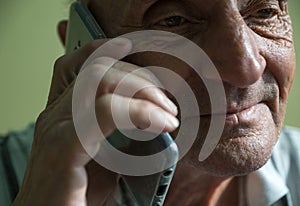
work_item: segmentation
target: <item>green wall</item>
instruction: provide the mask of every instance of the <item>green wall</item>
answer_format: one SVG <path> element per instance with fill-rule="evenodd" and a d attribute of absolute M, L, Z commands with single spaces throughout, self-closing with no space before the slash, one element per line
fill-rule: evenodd
<path fill-rule="evenodd" d="M 52 69 L 55 59 L 64 53 L 56 34 L 56 25 L 58 21 L 68 16 L 67 4 L 68 0 L 33 0 L 21 1 L 11 0 L 9 1 L 0 1 L 0 35 L 1 39 L 0 54 L 1 73 L 0 80 L 0 105 L 0 133 L 5 133 L 11 130 L 24 128 L 30 122 L 34 121 L 45 105 L 51 79 Z M 288 106 L 286 122 L 288 125 L 300 126 L 300 108 L 297 107 L 300 100 L 300 72 L 298 71 L 297 75 Z M 290 0 L 290 8 L 294 21 L 295 39 L 300 54 L 300 24 L 296 21 L 300 19 L 300 12 L 297 12 L 297 8 L 300 8 L 300 1 L 296 0 Z M 298 54 L 297 58 L 300 63 L 300 57 Z"/>
<path fill-rule="evenodd" d="M 296 51 L 297 63 L 297 67 L 295 79 L 293 87 L 290 95 L 286 116 L 286 124 L 289 125 L 296 126 L 300 127 L 300 21 L 299 23 L 300 17 L 300 11 L 299 13 L 300 5 L 300 1 L 298 0 L 289 0 L 289 6 L 290 12 L 292 16 L 294 31 L 294 35 Z"/>

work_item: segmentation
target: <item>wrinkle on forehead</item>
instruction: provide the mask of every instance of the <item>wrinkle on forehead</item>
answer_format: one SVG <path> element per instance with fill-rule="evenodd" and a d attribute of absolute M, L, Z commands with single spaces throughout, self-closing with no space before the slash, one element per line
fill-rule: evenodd
<path fill-rule="evenodd" d="M 122 30 L 126 28 L 142 28 L 142 23 L 143 17 L 145 13 L 154 3 L 159 0 L 85 0 L 87 4 L 90 9 L 100 25 L 105 28 L 108 34 L 109 34 L 111 30 L 111 35 L 114 36 L 120 34 L 116 31 Z"/>
<path fill-rule="evenodd" d="M 140 17 L 144 15 L 144 12 L 154 4 L 160 0 L 114 0 L 119 2 L 122 1 L 123 7 L 122 16 L 123 14 L 125 22 L 132 22 L 130 23 L 133 27 L 133 25 L 137 25 L 139 24 L 138 20 L 136 23 L 135 20 L 141 19 L 139 18 L 133 18 L 136 17 Z M 128 19 L 129 18 L 131 19 Z"/>
<path fill-rule="evenodd" d="M 159 1 L 160 0 L 126 0 L 128 7 L 129 8 L 140 8 L 140 6 L 146 7 L 144 6 L 148 7 Z"/>

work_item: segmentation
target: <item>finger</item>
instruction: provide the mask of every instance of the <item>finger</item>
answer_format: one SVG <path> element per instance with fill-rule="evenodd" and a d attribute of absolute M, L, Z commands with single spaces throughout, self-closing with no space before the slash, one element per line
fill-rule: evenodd
<path fill-rule="evenodd" d="M 159 88 L 159 94 L 158 95 L 150 89 L 148 93 L 143 92 L 143 90 L 135 95 L 135 97 L 140 98 L 151 100 L 157 100 L 152 102 L 155 103 L 161 106 L 168 111 L 175 115 L 179 114 L 178 113 L 178 110 L 176 105 L 168 98 L 164 91 L 165 89 L 163 85 L 160 81 L 156 76 L 154 76 L 156 75 L 146 68 L 142 68 L 133 64 L 122 61 L 119 61 L 114 64 L 113 68 L 119 71 L 123 71 L 124 72 L 133 74 L 150 82 L 154 85 Z M 141 95 L 143 94 L 150 94 L 149 98 L 147 98 L 147 95 Z M 150 98 L 153 97 L 155 98 Z"/>
<path fill-rule="evenodd" d="M 136 98 L 150 101 L 158 106 L 162 107 L 163 109 L 176 116 L 178 112 L 177 108 L 173 102 L 162 92 L 163 91 L 151 82 L 145 79 L 135 75 L 137 73 L 135 72 L 128 73 L 111 69 L 106 74 L 104 77 L 104 81 L 99 86 L 100 90 L 105 89 L 106 91 L 128 97 Z M 105 84 L 110 86 L 112 88 L 105 88 Z M 109 84 L 111 82 L 114 84 Z"/>
<path fill-rule="evenodd" d="M 47 105 L 50 105 L 57 97 L 61 95 L 64 91 L 76 77 L 79 72 L 82 65 L 89 55 L 107 40 L 104 40 L 100 39 L 102 40 L 97 40 L 90 43 L 76 50 L 57 59 L 54 65 L 54 69 L 53 72 L 51 85 Z"/>
<path fill-rule="evenodd" d="M 115 63 L 114 68 L 120 71 L 123 71 L 129 73 L 134 72 L 135 74 L 136 75 L 149 81 L 158 86 L 160 83 L 157 77 L 150 71 L 144 68 L 142 68 L 133 64 L 127 62 L 121 61 L 119 61 Z"/>
<path fill-rule="evenodd" d="M 89 63 L 87 60 L 91 60 L 91 54 L 98 48 L 102 45 L 105 45 L 106 56 L 116 57 L 125 56 L 130 52 L 132 46 L 130 40 L 123 38 L 117 38 L 112 40 L 107 43 L 108 39 L 94 40 L 96 41 L 91 42 L 69 54 L 65 55 L 57 60 L 55 63 L 54 69 L 51 86 L 47 105 L 51 104 L 57 97 L 61 95 L 64 91 L 76 78 L 78 74 L 84 63 L 84 62 Z M 101 56 L 101 53 L 97 54 Z"/>
<path fill-rule="evenodd" d="M 114 59 L 105 57 L 101 57 L 92 62 L 94 63 L 89 65 L 89 68 L 85 68 L 91 73 L 85 77 L 86 85 L 90 83 L 92 79 L 98 76 L 101 80 L 98 88 L 96 97 L 100 97 L 102 94 L 109 93 L 115 93 L 124 96 L 129 97 L 138 98 L 150 101 L 156 105 L 161 107 L 172 114 L 176 116 L 178 112 L 177 108 L 173 102 L 162 92 L 163 91 L 151 82 L 139 76 L 145 72 L 140 71 L 140 69 L 136 69 L 129 73 L 115 69 L 114 66 L 110 68 L 115 61 Z M 138 77 L 136 74 L 139 72 Z"/>
<path fill-rule="evenodd" d="M 176 129 L 179 125 L 179 121 L 172 115 L 156 105 L 149 101 L 144 100 L 140 99 L 130 98 L 125 97 L 115 94 L 107 94 L 102 96 L 96 100 L 96 113 L 98 122 L 103 133 L 107 136 L 112 133 L 115 129 L 134 129 L 138 128 L 145 129 L 148 131 L 156 133 L 170 132 Z"/>

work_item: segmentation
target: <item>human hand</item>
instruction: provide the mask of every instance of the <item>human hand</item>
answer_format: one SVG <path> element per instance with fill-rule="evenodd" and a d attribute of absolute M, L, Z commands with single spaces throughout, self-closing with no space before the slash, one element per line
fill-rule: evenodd
<path fill-rule="evenodd" d="M 24 205 L 58 205 L 70 206 L 101 205 L 109 205 L 112 200 L 118 179 L 118 175 L 104 168 L 92 160 L 91 153 L 96 154 L 99 148 L 101 137 L 86 140 L 84 149 L 78 138 L 74 126 L 72 114 L 72 98 L 75 81 L 83 63 L 92 52 L 107 40 L 98 40 L 58 59 L 55 64 L 52 82 L 47 105 L 45 109 L 39 116 L 36 124 L 34 141 L 28 165 L 22 187 L 15 201 L 13 206 Z M 95 103 L 98 123 L 105 137 L 109 136 L 116 128 L 112 115 L 112 111 L 121 118 L 125 114 L 129 114 L 131 120 L 137 128 L 148 128 L 149 124 L 154 125 L 154 130 L 164 125 L 163 132 L 172 132 L 178 125 L 178 120 L 174 117 L 178 114 L 176 107 L 155 84 L 151 74 L 141 70 L 136 70 L 140 67 L 121 61 L 117 62 L 113 58 L 101 57 L 96 59 L 87 66 L 92 75 L 101 72 L 106 72 L 98 88 Z M 126 55 L 130 52 L 131 46 L 129 40 L 122 40 L 111 44 L 111 51 Z M 117 93 L 113 99 L 114 90 L 120 81 L 124 80 L 121 86 L 128 89 Z M 138 91 L 132 98 L 127 95 L 129 89 Z M 127 129 L 131 129 L 129 124 L 125 121 L 121 126 Z M 149 118 L 150 112 L 152 116 L 151 123 Z"/>

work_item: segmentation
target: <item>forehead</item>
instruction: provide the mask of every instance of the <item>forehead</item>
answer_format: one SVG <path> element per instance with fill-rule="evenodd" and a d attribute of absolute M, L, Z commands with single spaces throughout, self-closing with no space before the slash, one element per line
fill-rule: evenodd
<path fill-rule="evenodd" d="M 182 3 L 194 5 L 198 5 L 205 6 L 206 9 L 209 8 L 209 5 L 213 5 L 217 2 L 228 1 L 240 1 L 240 0 L 81 0 L 84 2 L 89 5 L 91 5 L 95 6 L 99 8 L 104 8 L 108 9 L 112 11 L 118 10 L 122 12 L 129 13 L 133 12 L 136 13 L 141 13 L 141 12 L 146 10 L 156 3 Z M 242 0 L 241 1 L 245 1 L 246 0 Z"/>
<path fill-rule="evenodd" d="M 139 9 L 144 8 L 142 9 L 148 8 L 152 5 L 159 2 L 167 2 L 172 3 L 172 2 L 189 4 L 192 5 L 204 7 L 207 9 L 212 7 L 217 3 L 229 4 L 234 5 L 239 8 L 248 4 L 251 4 L 255 2 L 274 1 L 282 1 L 280 0 L 81 0 L 87 4 L 92 4 L 104 7 L 115 7 L 122 8 L 125 10 L 136 9 L 136 12 L 139 12 Z M 198 7 L 194 7 L 195 9 Z"/>
<path fill-rule="evenodd" d="M 283 4 L 287 5 L 287 0 L 82 0 L 87 2 L 89 8 L 93 10 L 93 14 L 101 18 L 106 15 L 108 21 L 114 20 L 116 22 L 127 24 L 131 21 L 131 25 L 139 25 L 139 19 L 143 17 L 151 8 L 160 9 L 160 8 L 164 9 L 168 8 L 169 13 L 172 9 L 176 13 L 179 9 L 183 11 L 184 10 L 194 16 L 203 15 L 208 16 L 220 16 L 224 12 L 230 15 L 233 13 L 236 13 L 244 11 L 248 11 L 249 7 L 253 10 L 254 6 L 256 9 L 269 6 L 272 4 L 273 6 L 279 4 L 282 10 Z M 286 6 L 283 7 L 287 8 Z"/>

